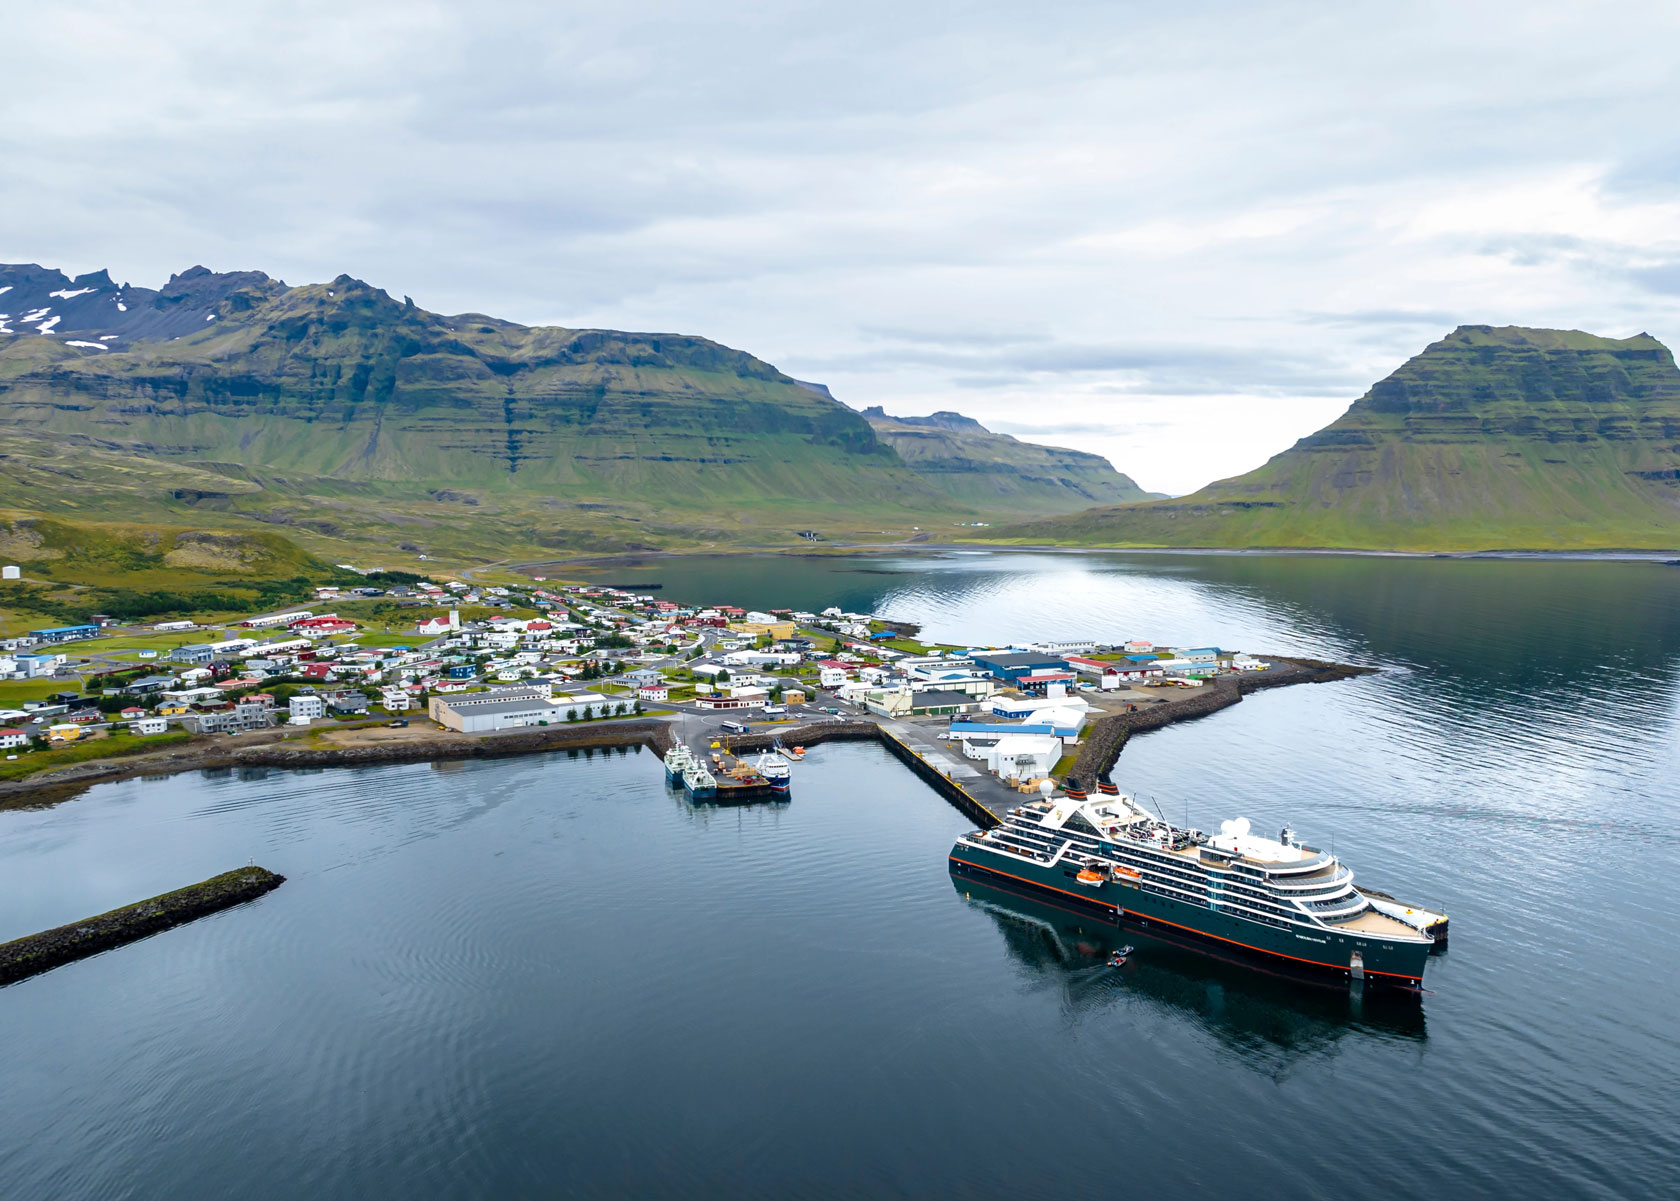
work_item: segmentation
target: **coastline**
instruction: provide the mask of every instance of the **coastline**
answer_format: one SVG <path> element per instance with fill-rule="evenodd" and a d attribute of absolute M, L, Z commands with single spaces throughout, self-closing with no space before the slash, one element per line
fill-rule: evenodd
<path fill-rule="evenodd" d="M 247 769 L 312 769 L 521 756 L 563 750 L 609 750 L 636 746 L 662 756 L 671 746 L 683 720 L 681 716 L 632 718 L 544 727 L 487 735 L 467 735 L 421 727 L 385 734 L 380 726 L 340 727 L 326 732 L 346 739 L 338 745 L 304 744 L 284 726 L 239 740 L 204 735 L 201 741 L 148 754 L 82 762 L 19 780 L 0 782 L 0 810 L 48 807 L 76 797 L 96 785 L 149 776 L 167 776 L 189 771 Z M 1256 692 L 1295 684 L 1322 683 L 1376 673 L 1376 668 L 1266 654 L 1273 667 L 1265 672 L 1220 677 L 1203 687 L 1179 693 L 1134 712 L 1110 714 L 1094 720 L 1083 739 L 1071 774 L 1086 781 L 1110 769 L 1132 734 L 1211 715 Z M 768 728 L 730 741 L 748 752 L 768 749 L 775 741 L 810 746 L 829 741 L 878 739 L 891 750 L 892 733 L 874 716 Z"/>
<path fill-rule="evenodd" d="M 648 567 L 662 561 L 698 558 L 770 557 L 819 560 L 876 555 L 951 552 L 1016 552 L 1040 554 L 1125 554 L 1186 556 L 1357 558 L 1470 561 L 1479 560 L 1518 561 L 1647 562 L 1665 566 L 1680 560 L 1680 549 L 1498 549 L 1429 551 L 1368 548 L 1309 547 L 1182 547 L 1083 545 L 971 541 L 836 544 L 824 551 L 803 547 L 745 547 L 694 549 L 664 549 L 503 564 L 501 569 L 517 573 L 581 571 L 596 574 L 617 568 L 632 569 Z M 568 577 L 569 582 L 594 583 L 598 581 Z"/>

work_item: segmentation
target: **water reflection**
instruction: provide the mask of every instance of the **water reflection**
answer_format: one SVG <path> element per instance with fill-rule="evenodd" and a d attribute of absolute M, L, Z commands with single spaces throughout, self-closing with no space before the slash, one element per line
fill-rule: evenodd
<path fill-rule="evenodd" d="M 953 875 L 953 888 L 967 903 L 994 919 L 1010 954 L 1025 967 L 1055 983 L 1074 1010 L 1107 1008 L 1124 998 L 1191 1023 L 1237 1053 L 1250 1068 L 1270 1074 L 1285 1070 L 1304 1056 L 1328 1054 L 1345 1038 L 1362 1036 L 1422 1043 L 1427 1037 L 1423 1007 L 1417 993 L 1375 989 L 1364 990 L 1224 956 L 1215 949 L 1131 927 L 1121 928 L 1071 908 Z M 1108 967 L 1108 955 L 1125 944 L 1135 947 L 1123 968 Z"/>

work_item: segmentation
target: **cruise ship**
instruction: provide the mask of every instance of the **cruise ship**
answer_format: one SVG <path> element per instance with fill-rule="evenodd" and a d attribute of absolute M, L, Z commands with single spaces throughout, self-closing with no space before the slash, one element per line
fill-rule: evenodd
<path fill-rule="evenodd" d="M 1352 873 L 1331 854 L 1302 844 L 1286 826 L 1277 840 L 1256 835 L 1245 818 L 1224 822 L 1218 834 L 1174 827 L 1104 781 L 1102 794 L 1090 799 L 1070 779 L 1067 797 L 1035 801 L 1008 812 L 996 828 L 964 834 L 950 852 L 951 873 L 1054 894 L 1113 920 L 1163 926 L 1221 944 L 1361 981 L 1419 987 L 1429 954 L 1446 935 L 1446 916 L 1355 888 Z"/>

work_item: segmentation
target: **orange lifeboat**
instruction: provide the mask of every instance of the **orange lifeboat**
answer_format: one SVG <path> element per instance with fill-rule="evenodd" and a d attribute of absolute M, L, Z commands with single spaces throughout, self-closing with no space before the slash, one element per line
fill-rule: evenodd
<path fill-rule="evenodd" d="M 1133 880 L 1141 879 L 1141 873 L 1134 869 L 1128 867 L 1116 865 L 1112 870 L 1116 878 L 1123 877 Z"/>
<path fill-rule="evenodd" d="M 1082 884 L 1092 886 L 1100 885 L 1104 879 L 1103 875 L 1098 871 L 1091 868 L 1084 868 L 1077 873 L 1076 880 Z"/>

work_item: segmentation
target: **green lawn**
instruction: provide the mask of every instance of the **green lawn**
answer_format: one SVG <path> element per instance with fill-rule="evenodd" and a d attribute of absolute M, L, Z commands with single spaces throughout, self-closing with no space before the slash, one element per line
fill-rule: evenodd
<path fill-rule="evenodd" d="M 190 741 L 194 735 L 182 730 L 172 730 L 163 734 L 141 737 L 123 733 L 113 733 L 104 738 L 76 742 L 46 750 L 6 752 L 19 754 L 17 760 L 0 760 L 0 779 L 18 779 L 54 768 L 85 761 L 138 754 Z"/>
<path fill-rule="evenodd" d="M 69 681 L 38 678 L 19 681 L 0 681 L 0 708 L 11 709 L 19 708 L 23 702 L 44 699 L 52 693 L 72 690 L 73 684 Z"/>
<path fill-rule="evenodd" d="M 413 647 L 417 648 L 437 637 L 434 635 L 423 635 L 413 632 L 403 633 L 363 632 L 352 637 L 349 642 L 366 648 Z"/>
<path fill-rule="evenodd" d="M 84 642 L 65 644 L 65 651 L 83 656 L 146 649 L 159 651 L 161 656 L 178 647 L 195 643 L 222 640 L 220 632 L 203 629 L 192 630 L 104 637 Z"/>

